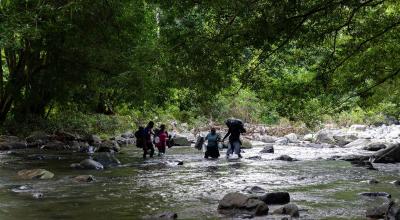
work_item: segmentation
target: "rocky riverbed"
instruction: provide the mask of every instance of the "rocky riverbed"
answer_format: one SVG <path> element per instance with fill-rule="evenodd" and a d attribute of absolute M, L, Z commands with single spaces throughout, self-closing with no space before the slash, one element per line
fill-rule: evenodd
<path fill-rule="evenodd" d="M 388 210 L 391 216 L 396 215 L 396 202 L 400 197 L 399 176 L 400 166 L 396 162 L 396 150 L 399 142 L 400 126 L 395 125 L 389 126 L 371 127 L 355 125 L 349 128 L 337 129 L 326 129 L 307 135 L 290 134 L 278 138 L 256 130 L 246 138 L 252 144 L 252 148 L 243 150 L 244 159 L 229 161 L 223 158 L 216 160 L 205 160 L 201 151 L 188 146 L 175 146 L 169 149 L 164 157 L 157 157 L 145 161 L 141 160 L 141 150 L 132 145 L 134 138 L 127 133 L 109 140 L 91 139 L 70 134 L 47 134 L 35 139 L 31 136 L 25 139 L 4 136 L 0 144 L 3 150 L 0 154 L 0 197 L 4 202 L 0 203 L 0 219 L 134 219 L 158 217 L 175 217 L 176 212 L 178 219 L 231 218 L 280 219 L 295 217 L 302 219 L 364 219 L 368 216 L 381 219 Z M 290 204 L 270 204 L 266 199 L 270 193 L 287 192 L 290 201 L 281 202 Z M 49 147 L 45 147 L 49 143 L 59 143 Z M 386 161 L 374 161 L 384 157 Z M 188 141 L 195 141 L 190 136 Z M 388 209 L 389 204 L 395 208 Z"/>

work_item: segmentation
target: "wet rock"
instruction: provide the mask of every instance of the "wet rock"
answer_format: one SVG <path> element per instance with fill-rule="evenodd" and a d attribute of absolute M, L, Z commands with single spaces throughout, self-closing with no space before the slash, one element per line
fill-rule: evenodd
<path fill-rule="evenodd" d="M 273 192 L 271 193 L 266 193 L 266 194 L 259 197 L 259 199 L 263 201 L 267 204 L 286 204 L 290 202 L 290 196 L 288 192 Z"/>
<path fill-rule="evenodd" d="M 350 156 L 345 156 L 338 158 L 341 160 L 352 162 L 353 161 L 358 162 L 363 161 L 367 161 L 371 158 L 369 156 L 355 155 L 348 155 Z"/>
<path fill-rule="evenodd" d="M 243 194 L 239 193 L 229 193 L 224 196 L 222 200 L 219 201 L 218 210 L 221 214 L 229 215 L 234 216 L 240 214 L 248 214 L 258 216 L 267 215 L 269 209 L 267 205 L 262 201 L 256 198 L 251 198 Z"/>
<path fill-rule="evenodd" d="M 173 212 L 162 212 L 164 213 L 155 214 L 157 215 L 147 216 L 143 217 L 143 219 L 149 219 L 153 220 L 162 219 L 177 219 L 178 217 L 177 213 Z"/>
<path fill-rule="evenodd" d="M 274 159 L 276 160 L 289 161 L 289 162 L 294 161 L 298 161 L 298 160 L 287 155 L 282 155 Z"/>
<path fill-rule="evenodd" d="M 276 144 L 283 145 L 287 145 L 289 143 L 289 139 L 285 137 L 280 137 L 282 138 L 278 138 L 275 142 Z"/>
<path fill-rule="evenodd" d="M 91 159 L 85 159 L 79 163 L 71 164 L 72 169 L 73 168 L 80 169 L 87 169 L 100 170 L 104 169 L 104 166 L 100 163 Z"/>
<path fill-rule="evenodd" d="M 100 163 L 105 167 L 112 167 L 120 165 L 121 163 L 113 154 L 106 152 L 102 152 L 95 155 L 94 160 Z"/>
<path fill-rule="evenodd" d="M 363 192 L 358 195 L 369 197 L 382 197 L 391 198 L 391 195 L 389 193 L 383 192 Z"/>
<path fill-rule="evenodd" d="M 385 214 L 386 214 L 386 220 L 399 220 L 400 218 L 400 206 L 396 203 L 392 201 L 392 202 L 389 203 L 389 206 Z"/>
<path fill-rule="evenodd" d="M 242 141 L 242 147 L 240 147 L 244 149 L 248 149 L 252 148 L 252 144 L 249 140 L 245 139 L 243 140 Z"/>
<path fill-rule="evenodd" d="M 358 148 L 356 149 L 360 148 L 361 149 L 366 146 L 370 144 L 371 142 L 371 140 L 367 139 L 358 139 L 356 140 L 355 140 L 343 146 L 345 148 Z"/>
<path fill-rule="evenodd" d="M 189 141 L 188 137 L 187 137 L 180 135 L 176 134 L 178 135 L 175 135 L 172 139 L 173 145 L 176 146 L 191 146 L 191 142 Z"/>
<path fill-rule="evenodd" d="M 32 196 L 32 197 L 36 199 L 40 199 L 44 198 L 44 194 L 43 193 L 35 192 L 37 193 L 33 193 Z"/>
<path fill-rule="evenodd" d="M 334 148 L 335 146 L 335 145 L 324 143 L 307 143 L 299 145 L 303 147 L 314 148 Z"/>
<path fill-rule="evenodd" d="M 355 161 L 350 161 L 353 166 L 362 167 L 364 167 L 370 170 L 377 170 L 376 167 L 375 169 L 372 163 L 368 161 L 358 160 L 353 160 Z"/>
<path fill-rule="evenodd" d="M 260 160 L 263 158 L 260 156 L 254 156 L 250 157 L 246 158 L 246 159 L 253 160 Z"/>
<path fill-rule="evenodd" d="M 268 145 L 264 146 L 264 148 L 259 152 L 262 153 L 274 153 L 274 149 L 273 144 Z"/>
<path fill-rule="evenodd" d="M 176 164 L 179 165 L 183 165 L 184 164 L 183 161 L 180 161 Z"/>
<path fill-rule="evenodd" d="M 89 135 L 85 137 L 85 140 L 91 145 L 95 145 L 101 143 L 101 138 L 99 136 L 95 135 Z"/>
<path fill-rule="evenodd" d="M 320 130 L 320 131 L 316 133 L 315 138 L 316 143 L 320 143 L 335 144 L 336 142 L 334 138 L 333 137 L 333 133 L 331 131 L 327 130 Z"/>
<path fill-rule="evenodd" d="M 337 134 L 332 136 L 335 141 L 335 144 L 339 146 L 344 146 L 358 139 L 359 138 L 355 135 L 351 134 Z"/>
<path fill-rule="evenodd" d="M 290 215 L 292 217 L 299 217 L 299 210 L 297 205 L 293 204 L 286 204 L 286 205 L 273 211 L 273 214 L 286 215 Z"/>
<path fill-rule="evenodd" d="M 380 182 L 374 179 L 370 179 L 372 180 L 367 180 L 367 183 L 373 185 L 373 184 L 377 184 Z"/>
<path fill-rule="evenodd" d="M 276 143 L 274 142 L 278 139 L 276 137 L 267 135 L 263 135 L 260 139 L 261 142 L 270 143 Z"/>
<path fill-rule="evenodd" d="M 266 192 L 265 189 L 262 188 L 258 186 L 253 186 L 251 187 L 249 186 L 245 188 L 244 191 L 251 194 L 255 194 L 264 193 Z"/>
<path fill-rule="evenodd" d="M 51 138 L 51 136 L 42 131 L 36 131 L 32 133 L 26 138 L 27 144 L 28 142 L 29 147 L 37 147 L 47 143 Z"/>
<path fill-rule="evenodd" d="M 23 140 L 15 136 L 7 136 L 4 135 L 0 136 L 0 150 L 7 150 L 22 149 L 27 148 L 27 143 Z"/>
<path fill-rule="evenodd" d="M 108 152 L 110 153 L 115 152 L 119 152 L 120 150 L 120 148 L 117 142 L 115 141 L 110 140 L 106 140 L 106 141 L 100 143 L 94 146 L 97 147 L 96 153 L 97 152 Z"/>
<path fill-rule="evenodd" d="M 56 130 L 55 135 L 56 140 L 63 142 L 68 142 L 81 139 L 81 137 L 79 135 L 64 131 L 57 131 Z"/>
<path fill-rule="evenodd" d="M 379 142 L 377 142 L 373 143 L 375 142 L 371 143 L 364 147 L 363 150 L 372 151 L 378 151 L 382 149 L 384 149 L 388 146 L 386 144 Z"/>
<path fill-rule="evenodd" d="M 51 140 L 53 141 L 50 141 L 40 147 L 40 149 L 45 150 L 58 150 L 56 151 L 64 150 L 68 150 L 70 147 L 64 143 L 60 141 L 56 140 Z"/>
<path fill-rule="evenodd" d="M 295 133 L 291 133 L 284 136 L 285 137 L 288 139 L 289 143 L 296 143 L 298 142 L 298 138 L 296 134 Z"/>
<path fill-rule="evenodd" d="M 393 181 L 390 183 L 396 186 L 400 186 L 400 180 L 394 180 L 396 181 Z"/>
<path fill-rule="evenodd" d="M 385 203 L 381 205 L 376 207 L 368 208 L 366 211 L 366 217 L 371 218 L 377 219 L 384 218 L 385 216 L 385 214 L 389 207 L 389 203 Z"/>
<path fill-rule="evenodd" d="M 94 176 L 90 175 L 80 175 L 75 177 L 74 176 L 73 180 L 78 183 L 86 183 L 95 181 L 95 180 Z"/>
<path fill-rule="evenodd" d="M 54 174 L 49 171 L 48 171 L 44 169 L 33 169 L 31 170 L 22 170 L 17 173 L 18 177 L 22 179 L 50 179 L 54 177 Z"/>
<path fill-rule="evenodd" d="M 239 214 L 237 215 L 234 216 L 235 220 L 236 218 L 239 219 L 250 219 L 254 218 L 254 215 L 250 214 Z"/>
<path fill-rule="evenodd" d="M 16 186 L 11 189 L 12 192 L 18 193 L 22 193 L 31 191 L 34 189 L 30 186 L 26 185 L 19 185 L 21 186 Z"/>
<path fill-rule="evenodd" d="M 395 144 L 385 149 L 379 151 L 375 153 L 372 157 L 374 163 L 393 163 L 400 162 L 400 144 L 398 143 L 399 144 Z"/>

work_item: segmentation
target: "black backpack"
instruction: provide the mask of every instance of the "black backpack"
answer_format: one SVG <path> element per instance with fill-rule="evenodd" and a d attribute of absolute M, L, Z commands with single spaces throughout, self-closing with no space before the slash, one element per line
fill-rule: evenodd
<path fill-rule="evenodd" d="M 138 130 L 134 133 L 134 134 L 136 138 L 136 145 L 138 148 L 142 148 L 144 147 L 145 137 L 146 139 L 145 135 L 146 136 L 144 128 L 145 127 L 139 126 Z"/>

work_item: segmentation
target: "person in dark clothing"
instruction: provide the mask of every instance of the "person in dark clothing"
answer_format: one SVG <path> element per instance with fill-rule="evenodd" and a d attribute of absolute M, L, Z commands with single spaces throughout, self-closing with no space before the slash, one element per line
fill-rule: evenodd
<path fill-rule="evenodd" d="M 226 123 L 226 124 L 228 127 L 228 132 L 225 136 L 222 141 L 224 141 L 229 135 L 229 147 L 226 154 L 226 156 L 228 159 L 230 155 L 234 153 L 233 152 L 238 155 L 239 158 L 243 158 L 242 157 L 240 153 L 241 149 L 241 144 L 240 135 L 241 133 L 245 133 L 246 131 L 244 128 L 242 123 L 232 123 L 228 120 Z"/>
<path fill-rule="evenodd" d="M 207 146 L 204 158 L 208 159 L 207 158 L 209 157 L 214 158 L 218 158 L 220 155 L 218 147 L 218 143 L 220 140 L 220 135 L 217 133 L 215 128 L 211 128 L 211 130 L 204 139 L 208 141 Z"/>
<path fill-rule="evenodd" d="M 143 149 L 143 157 L 145 160 L 147 153 L 148 155 L 148 150 L 150 150 L 150 154 L 149 152 L 150 158 L 152 158 L 154 154 L 154 146 L 152 142 L 152 138 L 151 138 L 154 134 L 153 130 L 152 130 L 154 126 L 154 122 L 152 121 L 150 121 L 144 129 L 145 139 Z"/>

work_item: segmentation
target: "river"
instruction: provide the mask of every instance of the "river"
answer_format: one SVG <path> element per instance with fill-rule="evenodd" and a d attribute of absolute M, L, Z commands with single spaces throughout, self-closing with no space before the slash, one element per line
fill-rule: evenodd
<path fill-rule="evenodd" d="M 41 152 L 33 149 L 12 152 L 2 152 L 0 156 L 0 220 L 49 219 L 139 219 L 143 216 L 168 211 L 175 211 L 180 219 L 214 219 L 225 218 L 217 212 L 218 201 L 227 193 L 241 191 L 248 186 L 259 186 L 269 192 L 286 191 L 290 193 L 291 201 L 300 207 L 300 219 L 366 219 L 365 214 L 366 208 L 382 202 L 382 200 L 367 198 L 357 195 L 361 192 L 376 192 L 381 191 L 390 193 L 394 199 L 400 198 L 400 188 L 389 182 L 400 179 L 400 165 L 374 165 L 379 171 L 370 170 L 360 167 L 353 167 L 349 162 L 326 159 L 331 157 L 367 153 L 361 150 L 340 148 L 325 148 L 321 149 L 300 147 L 293 145 L 275 145 L 275 154 L 259 154 L 262 145 L 244 150 L 244 158 L 239 161 L 228 161 L 224 158 L 217 160 L 203 160 L 203 153 L 190 147 L 174 147 L 167 150 L 167 154 L 161 158 L 157 157 L 144 161 L 141 157 L 141 151 L 133 146 L 124 147 L 117 157 L 122 162 L 121 166 L 98 171 L 88 170 L 75 170 L 69 167 L 71 163 L 76 163 L 88 157 L 87 155 L 67 152 Z M 15 175 L 20 169 L 44 168 L 54 173 L 55 177 L 48 180 L 21 180 Z M 76 183 L 70 178 L 82 174 L 92 174 L 97 180 L 91 183 Z M 273 159 L 284 153 L 300 160 L 294 162 L 278 161 Z M 43 198 L 38 199 L 31 196 L 36 192 L 43 193 Z M 282 219 L 279 217 L 271 215 L 259 219 Z M 369 179 L 377 179 L 379 184 L 368 184 Z M 261 160 L 245 159 L 257 155 L 261 156 Z M 26 186 L 26 190 L 15 190 L 21 186 Z M 279 206 L 270 206 L 271 211 Z M 183 165 L 177 165 L 179 161 L 183 161 Z M 43 155 L 39 161 L 37 155 Z"/>

